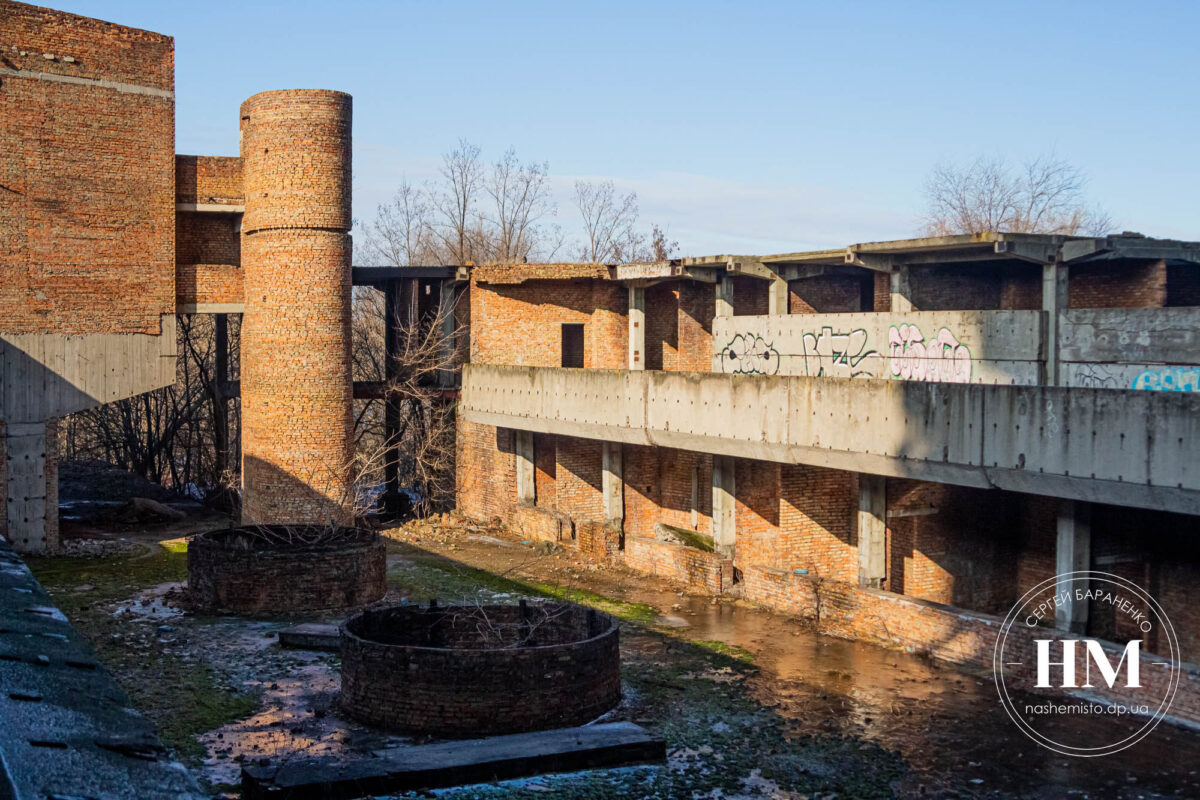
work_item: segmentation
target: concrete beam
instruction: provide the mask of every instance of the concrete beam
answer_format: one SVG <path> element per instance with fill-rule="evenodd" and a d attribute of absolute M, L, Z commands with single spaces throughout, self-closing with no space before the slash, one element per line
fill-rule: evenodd
<path fill-rule="evenodd" d="M 715 552 L 723 558 L 733 559 L 736 542 L 736 508 L 735 504 L 736 490 L 734 460 L 727 456 L 716 456 L 713 460 L 712 482 L 713 534 Z"/>
<path fill-rule="evenodd" d="M 623 447 L 620 443 L 605 441 L 602 448 L 602 495 L 604 511 L 604 516 L 607 521 L 620 521 L 624 519 Z"/>
<path fill-rule="evenodd" d="M 1060 315 L 1066 311 L 1068 306 L 1068 267 L 1061 263 L 1045 263 L 1043 267 L 1042 298 L 1042 307 L 1046 313 L 1046 356 L 1044 372 L 1040 383 L 1046 385 L 1062 385 L 1059 330 Z"/>
<path fill-rule="evenodd" d="M 913 309 L 911 298 L 910 273 L 907 265 L 898 265 L 890 273 L 890 312 L 895 313 L 910 313 Z"/>
<path fill-rule="evenodd" d="M 734 316 L 734 291 L 733 282 L 731 276 L 725 275 L 718 280 L 715 289 L 715 317 L 729 317 Z"/>
<path fill-rule="evenodd" d="M 768 315 L 772 316 L 787 315 L 789 312 L 789 289 L 787 281 L 777 276 L 776 278 L 771 281 L 768 287 Z"/>
<path fill-rule="evenodd" d="M 57 501 L 57 479 L 56 458 L 46 458 L 55 445 L 53 423 L 10 423 L 5 428 L 4 452 L 6 471 L 6 536 L 14 549 L 22 553 L 44 554 L 56 551 L 58 547 Z"/>
<path fill-rule="evenodd" d="M 1065 577 L 1071 573 L 1089 570 L 1091 566 L 1090 535 L 1090 506 L 1086 503 L 1069 500 L 1060 500 L 1057 514 L 1056 575 Z M 1075 600 L 1072 589 L 1086 588 L 1087 581 L 1067 578 L 1059 581 L 1056 587 L 1056 596 L 1062 596 L 1065 602 L 1055 607 L 1055 627 L 1078 634 L 1086 633 L 1088 614 L 1088 602 Z"/>
<path fill-rule="evenodd" d="M 176 210 L 179 212 L 204 213 L 244 213 L 245 209 L 245 204 L 192 203 L 176 203 Z"/>
<path fill-rule="evenodd" d="M 628 290 L 628 349 L 627 368 L 631 370 L 645 370 L 645 288 L 631 286 Z"/>
<path fill-rule="evenodd" d="M 880 589 L 886 576 L 886 480 L 883 476 L 862 474 L 859 477 L 859 506 L 857 514 L 857 526 L 859 566 L 859 585 Z"/>
<path fill-rule="evenodd" d="M 535 460 L 533 433 L 527 430 L 515 430 L 515 447 L 517 500 L 518 504 L 531 505 L 536 504 L 536 484 L 534 468 Z"/>

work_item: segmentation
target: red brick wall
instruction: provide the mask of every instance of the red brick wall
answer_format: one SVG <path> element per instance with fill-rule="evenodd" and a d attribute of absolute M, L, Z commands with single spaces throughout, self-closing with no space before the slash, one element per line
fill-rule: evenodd
<path fill-rule="evenodd" d="M 185 203 L 242 205 L 246 201 L 243 189 L 242 159 L 238 157 L 175 155 L 175 181 L 176 202 Z"/>
<path fill-rule="evenodd" d="M 784 465 L 781 469 L 779 557 L 776 563 L 768 565 L 788 570 L 799 568 L 808 569 L 811 575 L 856 583 L 858 578 L 857 534 L 858 480 L 857 473 L 800 465 Z"/>
<path fill-rule="evenodd" d="M 768 313 L 769 304 L 768 300 L 769 282 L 762 279 L 736 275 L 732 277 L 734 290 L 733 295 L 733 307 L 735 316 L 758 315 L 764 315 Z"/>
<path fill-rule="evenodd" d="M 890 311 L 890 291 L 891 281 L 889 273 L 879 272 L 875 272 L 873 280 L 873 311 L 878 312 L 885 312 Z"/>
<path fill-rule="evenodd" d="M 678 319 L 679 309 L 678 286 L 677 282 L 667 282 L 648 287 L 645 291 L 645 369 L 656 370 L 674 370 L 678 368 Z"/>
<path fill-rule="evenodd" d="M 556 508 L 557 446 L 557 437 L 553 435 L 534 433 L 533 437 L 534 451 L 534 466 L 536 501 L 536 505 L 547 508 Z M 515 486 L 513 496 L 515 500 Z"/>
<path fill-rule="evenodd" d="M 0 0 L 0 44 L 4 49 L 3 67 L 20 72 L 0 80 L 0 138 L 6 145 L 0 151 L 0 253 L 0 330 L 7 332 L 112 333 L 159 333 L 161 314 L 174 312 L 174 158 L 173 41 L 170 37 L 52 10 Z M 89 83 L 68 83 L 36 78 L 39 73 L 144 86 L 146 92 L 122 91 Z"/>
<path fill-rule="evenodd" d="M 713 285 L 690 281 L 681 281 L 678 288 L 678 331 L 677 336 L 678 356 L 674 369 L 684 371 L 710 372 L 712 365 L 712 322 L 715 312 L 715 294 Z"/>
<path fill-rule="evenodd" d="M 623 458 L 625 530 L 627 536 L 653 537 L 655 523 L 661 520 L 661 487 L 659 477 L 659 452 L 656 448 L 637 445 L 623 445 Z"/>
<path fill-rule="evenodd" d="M 471 362 L 476 363 L 561 367 L 561 325 L 565 323 L 585 325 L 585 368 L 619 369 L 625 367 L 627 354 L 627 289 L 618 283 L 583 278 L 572 280 L 545 280 L 514 284 L 481 283 L 473 276 L 471 287 Z"/>
<path fill-rule="evenodd" d="M 887 496 L 889 547 L 889 572 L 885 588 L 898 593 L 979 611 L 1003 613 L 1016 601 L 1017 560 L 1020 538 L 1016 531 L 1016 496 L 1006 493 L 911 480 L 887 479 Z M 933 511 L 913 516 L 893 516 L 890 511 Z"/>
<path fill-rule="evenodd" d="M 796 314 L 862 312 L 863 278 L 847 275 L 822 275 L 789 281 L 789 313 Z"/>
<path fill-rule="evenodd" d="M 734 560 L 737 566 L 743 568 L 748 565 L 777 565 L 779 558 L 780 532 L 779 528 L 780 504 L 779 498 L 780 464 L 744 459 L 735 459 L 735 517 L 736 543 Z"/>
<path fill-rule="evenodd" d="M 980 262 L 960 265 L 918 265 L 909 268 L 910 297 L 915 310 L 989 310 L 1010 309 L 1025 310 L 1041 308 L 1041 269 L 1038 265 L 1010 262 Z"/>
<path fill-rule="evenodd" d="M 1167 269 L 1164 261 L 1138 260 L 1131 259 L 1072 265 L 1069 270 L 1069 308 L 1152 307 L 1164 307 L 1167 302 Z"/>
<path fill-rule="evenodd" d="M 680 544 L 626 534 L 625 565 L 637 571 L 680 581 L 690 588 L 697 589 L 717 595 L 732 585 L 732 569 L 715 554 Z"/>
<path fill-rule="evenodd" d="M 240 266 L 221 264 L 190 264 L 176 266 L 176 302 L 180 308 L 194 304 L 240 304 L 244 302 L 244 272 Z"/>
<path fill-rule="evenodd" d="M 660 522 L 676 527 L 695 530 L 710 535 L 712 531 L 711 511 L 712 503 L 712 455 L 676 450 L 625 444 L 623 454 L 623 472 L 625 483 L 625 530 L 627 534 L 653 538 L 655 524 Z M 692 478 L 694 470 L 697 475 L 697 523 L 692 525 Z"/>
<path fill-rule="evenodd" d="M 240 219 L 237 214 L 197 212 L 179 212 L 176 218 L 176 262 L 181 265 L 204 264 L 241 265 Z"/>
<path fill-rule="evenodd" d="M 459 414 L 457 421 L 456 448 L 456 465 L 457 509 L 466 516 L 477 519 L 505 518 L 508 510 L 516 503 L 516 477 L 513 430 L 469 422 Z"/>
<path fill-rule="evenodd" d="M 1167 291 L 1166 306 L 1200 306 L 1200 268 L 1192 264 L 1174 264 L 1167 267 Z"/>
<path fill-rule="evenodd" d="M 577 522 L 587 520 L 604 520 L 601 486 L 602 476 L 602 443 L 597 440 L 582 439 L 573 437 L 559 436 L 557 442 L 556 508 Z"/>

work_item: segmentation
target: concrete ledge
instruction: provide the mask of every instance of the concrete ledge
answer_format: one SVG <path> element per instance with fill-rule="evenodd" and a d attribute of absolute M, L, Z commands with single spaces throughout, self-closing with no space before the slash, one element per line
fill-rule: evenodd
<path fill-rule="evenodd" d="M 221 213 L 244 213 L 245 209 L 245 204 L 199 203 L 176 203 L 176 209 L 178 212 Z"/>

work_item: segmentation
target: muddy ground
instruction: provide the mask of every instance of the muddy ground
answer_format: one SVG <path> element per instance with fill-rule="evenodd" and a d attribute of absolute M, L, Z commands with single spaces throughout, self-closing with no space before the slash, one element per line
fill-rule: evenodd
<path fill-rule="evenodd" d="M 440 797 L 571 798 L 959 798 L 1129 798 L 1200 797 L 1200 734 L 1165 725 L 1119 756 L 1089 760 L 1066 759 L 1035 746 L 1012 725 L 999 705 L 991 677 L 966 674 L 912 655 L 819 635 L 804 623 L 740 603 L 684 594 L 669 583 L 614 567 L 596 567 L 561 549 L 517 540 L 501 530 L 448 519 L 389 530 L 389 600 L 452 602 L 466 597 L 515 602 L 519 596 L 562 597 L 601 608 L 622 619 L 623 702 L 606 720 L 630 719 L 662 733 L 669 747 L 666 765 L 580 773 L 438 792 Z M 29 564 L 175 752 L 216 792 L 234 798 L 241 763 L 275 763 L 309 755 L 361 756 L 382 746 L 410 742 L 342 720 L 336 711 L 337 659 L 335 654 L 282 650 L 276 642 L 279 630 L 302 619 L 259 621 L 193 615 L 185 612 L 186 535 L 229 523 L 212 514 L 166 525 L 113 532 L 76 524 L 70 538 L 99 544 L 73 548 L 84 556 L 31 559 Z"/>

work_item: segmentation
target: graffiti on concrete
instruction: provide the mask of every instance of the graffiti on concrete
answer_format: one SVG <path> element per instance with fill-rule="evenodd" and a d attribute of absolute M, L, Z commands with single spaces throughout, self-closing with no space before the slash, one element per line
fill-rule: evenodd
<path fill-rule="evenodd" d="M 774 346 L 766 342 L 761 336 L 745 334 L 737 334 L 721 350 L 720 357 L 722 372 L 736 374 L 778 375 L 780 365 L 780 354 Z"/>
<path fill-rule="evenodd" d="M 875 350 L 868 348 L 868 332 L 862 328 L 844 332 L 834 332 L 833 327 L 825 326 L 819 333 L 805 332 L 802 337 L 806 375 L 812 376 L 851 378 L 858 377 L 884 377 L 882 356 Z"/>
<path fill-rule="evenodd" d="M 892 376 L 903 380 L 965 383 L 970 382 L 973 365 L 969 348 L 962 344 L 948 328 L 942 327 L 935 336 L 927 340 L 917 325 L 905 323 L 889 327 L 889 368 Z"/>
<path fill-rule="evenodd" d="M 1109 367 L 1103 365 L 1085 364 L 1078 367 L 1072 378 L 1072 385 L 1088 388 L 1095 388 L 1114 389 L 1121 388 L 1121 382 Z"/>
<path fill-rule="evenodd" d="M 1179 367 L 1165 367 L 1145 370 L 1138 374 L 1134 380 L 1131 388 L 1138 390 L 1190 392 L 1200 392 L 1200 367 Z"/>

